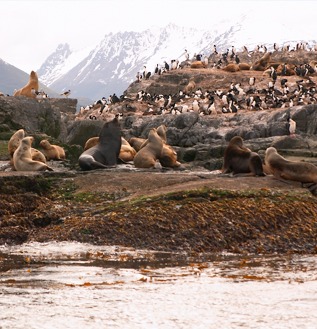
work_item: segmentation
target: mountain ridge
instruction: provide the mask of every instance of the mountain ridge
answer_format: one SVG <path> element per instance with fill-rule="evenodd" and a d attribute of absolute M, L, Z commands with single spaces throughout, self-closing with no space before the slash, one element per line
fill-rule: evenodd
<path fill-rule="evenodd" d="M 245 45 L 249 51 L 253 51 L 257 45 L 265 45 L 269 51 L 273 49 L 273 44 L 277 43 L 280 47 L 286 43 L 290 44 L 290 48 L 294 47 L 297 42 L 308 42 L 311 46 L 316 43 L 312 32 L 307 31 L 307 40 L 302 39 L 301 29 L 295 26 L 278 26 L 279 22 L 273 18 L 270 22 L 270 28 L 275 33 L 268 33 L 267 23 L 262 16 L 255 15 L 251 10 L 234 21 L 225 20 L 221 23 L 216 24 L 212 30 L 207 30 L 189 27 L 181 27 L 171 23 L 164 27 L 147 29 L 140 32 L 130 31 L 112 32 L 108 33 L 97 43 L 91 46 L 86 46 L 80 49 L 72 49 L 69 43 L 58 43 L 56 50 L 50 54 L 37 71 L 41 83 L 47 86 L 52 90 L 57 90 L 57 95 L 70 88 L 72 97 L 95 100 L 114 94 L 121 95 L 136 79 L 136 75 L 145 69 L 153 75 L 156 65 L 163 66 L 165 61 L 169 63 L 173 59 L 184 61 L 185 48 L 187 49 L 191 59 L 198 53 L 209 56 L 216 44 L 219 54 L 234 46 L 240 51 Z M 1 92 L 12 93 L 14 89 L 2 88 Z M 16 83 L 17 87 L 21 87 L 21 83 Z"/>
<path fill-rule="evenodd" d="M 141 32 L 128 31 L 107 34 L 97 45 L 86 51 L 81 50 L 83 55 L 81 60 L 78 52 L 68 53 L 69 45 L 65 43 L 64 47 L 58 46 L 55 55 L 59 60 L 57 65 L 49 66 L 50 57 L 44 62 L 39 71 L 39 78 L 45 84 L 56 90 L 71 89 L 73 97 L 82 96 L 92 99 L 98 99 L 114 94 L 122 94 L 136 78 L 138 72 L 142 73 L 144 67 L 153 74 L 156 65 L 163 66 L 165 61 L 169 63 L 172 59 L 185 60 L 184 54 L 186 48 L 192 59 L 197 52 L 209 56 L 213 50 L 213 45 L 216 45 L 219 52 L 224 52 L 233 45 L 241 48 L 245 46 L 252 52 L 257 45 L 265 45 L 269 50 L 273 49 L 273 43 L 277 42 L 281 46 L 288 42 L 292 48 L 299 42 L 305 42 L 294 32 L 294 41 L 289 41 L 289 35 L 285 27 L 276 32 L 276 40 L 270 44 L 269 40 L 273 37 L 264 30 L 258 27 L 258 18 L 249 13 L 242 16 L 235 22 L 224 21 L 221 25 L 217 25 L 214 30 L 206 30 L 187 27 L 180 27 L 172 23 L 162 28 L 147 29 Z M 73 66 L 65 67 L 70 64 L 69 58 L 77 56 L 77 61 L 73 61 Z M 315 40 L 310 38 L 309 43 L 314 44 Z M 44 66 L 46 69 L 45 74 L 41 74 Z M 58 72 L 63 73 L 58 76 Z"/>

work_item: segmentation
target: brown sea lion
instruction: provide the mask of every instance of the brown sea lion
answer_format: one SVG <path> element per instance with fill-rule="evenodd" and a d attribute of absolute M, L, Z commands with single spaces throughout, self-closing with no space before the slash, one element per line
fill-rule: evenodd
<path fill-rule="evenodd" d="M 121 147 L 119 155 L 119 159 L 124 162 L 128 162 L 133 161 L 134 158 L 137 152 L 129 143 L 125 138 L 121 137 Z"/>
<path fill-rule="evenodd" d="M 277 152 L 276 148 L 272 147 L 266 148 L 264 162 L 266 170 L 271 173 L 275 178 L 300 182 L 303 183 L 317 183 L 317 167 L 311 163 L 296 161 L 287 160 Z"/>
<path fill-rule="evenodd" d="M 262 71 L 263 71 L 267 68 L 268 64 L 271 60 L 271 52 L 267 52 L 257 61 L 251 66 L 251 70 Z"/>
<path fill-rule="evenodd" d="M 139 151 L 146 140 L 146 139 L 138 137 L 131 137 L 129 140 L 129 144 L 137 151 Z"/>
<path fill-rule="evenodd" d="M 188 83 L 184 88 L 183 92 L 186 94 L 189 94 L 193 92 L 196 87 L 196 84 L 193 77 L 191 77 Z"/>
<path fill-rule="evenodd" d="M 93 137 L 89 138 L 86 142 L 84 146 L 84 151 L 87 150 L 92 147 L 98 144 L 99 140 L 99 137 Z"/>
<path fill-rule="evenodd" d="M 163 146 L 162 153 L 159 159 L 160 162 L 163 167 L 168 167 L 173 168 L 182 166 L 181 165 L 181 163 L 177 161 L 177 153 L 173 148 L 173 147 L 167 144 L 167 140 L 166 133 L 167 127 L 164 125 L 160 125 L 157 129 L 158 134 L 161 138 L 163 142 Z"/>
<path fill-rule="evenodd" d="M 22 139 L 19 146 L 14 153 L 13 158 L 13 162 L 14 168 L 18 171 L 42 171 L 49 170 L 53 171 L 54 170 L 47 165 L 46 164 L 39 161 L 35 161 L 32 159 L 31 148 L 32 143 L 34 139 L 32 136 L 27 136 Z"/>
<path fill-rule="evenodd" d="M 39 161 L 46 164 L 46 158 L 44 154 L 40 151 L 34 148 L 31 148 L 31 150 L 32 160 L 37 161 Z"/>
<path fill-rule="evenodd" d="M 197 69 L 205 68 L 206 66 L 204 62 L 200 61 L 195 61 L 191 63 L 190 68 L 195 68 L 195 69 L 199 68 Z"/>
<path fill-rule="evenodd" d="M 82 170 L 87 170 L 100 169 L 112 167 L 117 166 L 121 145 L 121 131 L 117 115 L 113 120 L 105 123 L 100 132 L 98 144 L 84 151 L 80 156 L 78 160 L 80 166 Z"/>
<path fill-rule="evenodd" d="M 8 151 L 10 155 L 11 159 L 12 158 L 15 151 L 19 146 L 21 141 L 25 136 L 25 132 L 24 129 L 19 129 L 12 135 L 8 143 Z"/>
<path fill-rule="evenodd" d="M 43 152 L 47 160 L 64 160 L 66 157 L 64 149 L 61 146 L 52 144 L 47 140 L 46 139 L 42 139 L 39 145 L 43 148 Z"/>
<path fill-rule="evenodd" d="M 36 98 L 36 92 L 38 91 L 39 87 L 38 77 L 36 72 L 35 71 L 31 71 L 28 83 L 25 86 L 18 90 L 14 92 L 13 96 L 25 96 L 31 98 Z"/>
<path fill-rule="evenodd" d="M 154 128 L 153 128 L 149 131 L 148 138 L 142 147 L 137 153 L 134 158 L 134 164 L 136 168 L 155 168 L 157 164 L 157 161 L 160 157 L 162 153 L 163 146 L 164 144 L 161 138 L 158 134 L 156 129 Z"/>
<path fill-rule="evenodd" d="M 280 64 L 276 69 L 277 76 L 278 75 L 290 76 L 295 75 L 295 65 L 293 64 Z"/>
<path fill-rule="evenodd" d="M 250 70 L 251 67 L 252 66 L 246 63 L 239 63 L 238 65 L 240 70 Z"/>
<path fill-rule="evenodd" d="M 229 72 L 236 72 L 240 71 L 239 65 L 234 63 L 230 63 L 224 67 L 223 70 Z"/>
<path fill-rule="evenodd" d="M 230 141 L 224 152 L 224 161 L 222 171 L 225 174 L 231 173 L 234 175 L 238 174 L 242 174 L 256 176 L 265 176 L 263 170 L 262 161 L 259 155 L 255 152 L 253 152 L 248 148 L 243 145 L 243 139 L 239 136 L 234 136 Z"/>

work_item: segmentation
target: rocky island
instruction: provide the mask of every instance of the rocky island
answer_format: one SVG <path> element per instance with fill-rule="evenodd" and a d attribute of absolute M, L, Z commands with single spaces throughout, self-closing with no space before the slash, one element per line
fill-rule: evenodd
<path fill-rule="evenodd" d="M 286 76 L 290 91 L 285 96 L 279 83 L 284 76 L 279 75 L 275 87 L 275 94 L 288 101 L 275 106 L 252 106 L 246 101 L 251 95 L 249 81 L 254 76 L 257 82 L 255 93 L 263 98 L 272 78 L 267 70 L 259 71 L 251 69 L 228 72 L 225 68 L 189 66 L 135 82 L 130 86 L 120 100 L 110 105 L 105 117 L 121 113 L 121 131 L 124 138 L 138 137 L 147 138 L 148 131 L 163 124 L 167 127 L 167 141 L 175 150 L 182 165 L 180 169 L 139 169 L 130 164 L 119 164 L 116 168 L 83 172 L 78 168 L 78 157 L 82 153 L 86 141 L 91 137 L 97 136 L 104 122 L 102 118 L 89 117 L 94 109 L 77 110 L 77 99 L 58 99 L 54 98 L 36 99 L 19 96 L 0 96 L 0 243 L 17 244 L 29 241 L 55 241 L 72 240 L 97 244 L 121 245 L 158 250 L 182 250 L 194 253 L 220 251 L 266 253 L 317 253 L 317 198 L 297 182 L 276 180 L 271 174 L 264 177 L 234 177 L 218 175 L 222 167 L 224 151 L 232 137 L 241 136 L 248 148 L 257 153 L 263 158 L 266 149 L 272 145 L 285 157 L 316 164 L 317 144 L 317 105 L 313 98 L 298 99 L 296 90 L 314 88 L 316 73 L 301 77 L 295 74 Z M 66 161 L 50 161 L 53 172 L 21 172 L 9 170 L 8 141 L 14 132 L 21 128 L 34 137 L 34 148 L 39 147 L 39 142 L 44 137 L 64 147 L 66 152 Z M 164 99 L 176 94 L 187 86 L 191 80 L 196 82 L 191 95 L 186 101 L 189 108 L 193 104 L 197 90 L 210 91 L 217 106 L 216 112 L 207 114 L 193 110 L 175 113 L 179 104 L 175 102 L 166 113 L 157 113 L 162 106 L 158 106 L 154 98 L 142 99 L 137 95 L 140 91 L 151 96 L 163 94 Z M 218 92 L 228 92 L 231 85 L 243 87 L 244 94 L 235 93 L 239 110 L 224 112 Z M 270 65 L 287 62 L 294 65 L 311 62 L 316 54 L 305 53 L 306 57 L 281 53 L 272 55 Z M 290 136 L 288 121 L 289 116 L 296 122 L 295 136 Z M 254 64 L 264 54 L 252 59 Z M 290 100 L 298 103 L 289 105 Z M 204 109 L 202 100 L 199 106 Z"/>

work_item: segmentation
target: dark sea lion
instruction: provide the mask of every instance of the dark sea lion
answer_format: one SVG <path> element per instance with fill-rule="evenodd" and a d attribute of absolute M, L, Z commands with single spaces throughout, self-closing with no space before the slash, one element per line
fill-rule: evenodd
<path fill-rule="evenodd" d="M 116 166 L 118 161 L 121 145 L 121 131 L 117 115 L 112 121 L 106 122 L 100 132 L 99 137 L 98 144 L 84 151 L 80 156 L 78 160 L 80 166 L 82 170 L 87 170 L 100 169 L 112 167 Z"/>
<path fill-rule="evenodd" d="M 124 162 L 128 162 L 133 161 L 133 159 L 135 155 L 137 152 L 124 137 L 121 137 L 121 147 L 119 155 L 119 159 L 123 161 Z M 100 137 L 90 137 L 86 142 L 84 147 L 84 151 L 98 144 L 99 138 Z"/>
<path fill-rule="evenodd" d="M 240 174 L 259 176 L 265 176 L 263 169 L 262 161 L 260 157 L 257 153 L 252 151 L 243 145 L 243 139 L 239 136 L 234 136 L 230 141 L 224 152 L 224 162 L 222 170 L 224 174 L 232 173 L 233 175 Z"/>

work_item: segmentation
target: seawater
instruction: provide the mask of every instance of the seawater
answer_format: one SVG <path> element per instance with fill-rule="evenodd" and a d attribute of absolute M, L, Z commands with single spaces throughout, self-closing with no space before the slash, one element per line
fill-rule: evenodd
<path fill-rule="evenodd" d="M 0 246 L 0 329 L 65 328 L 130 328 L 164 328 L 168 329 L 179 328 L 271 328 L 312 328 L 317 328 L 317 255 L 256 255 L 167 253 L 144 250 L 138 250 L 116 246 L 95 246 L 78 243 L 32 243 L 19 246 Z"/>

